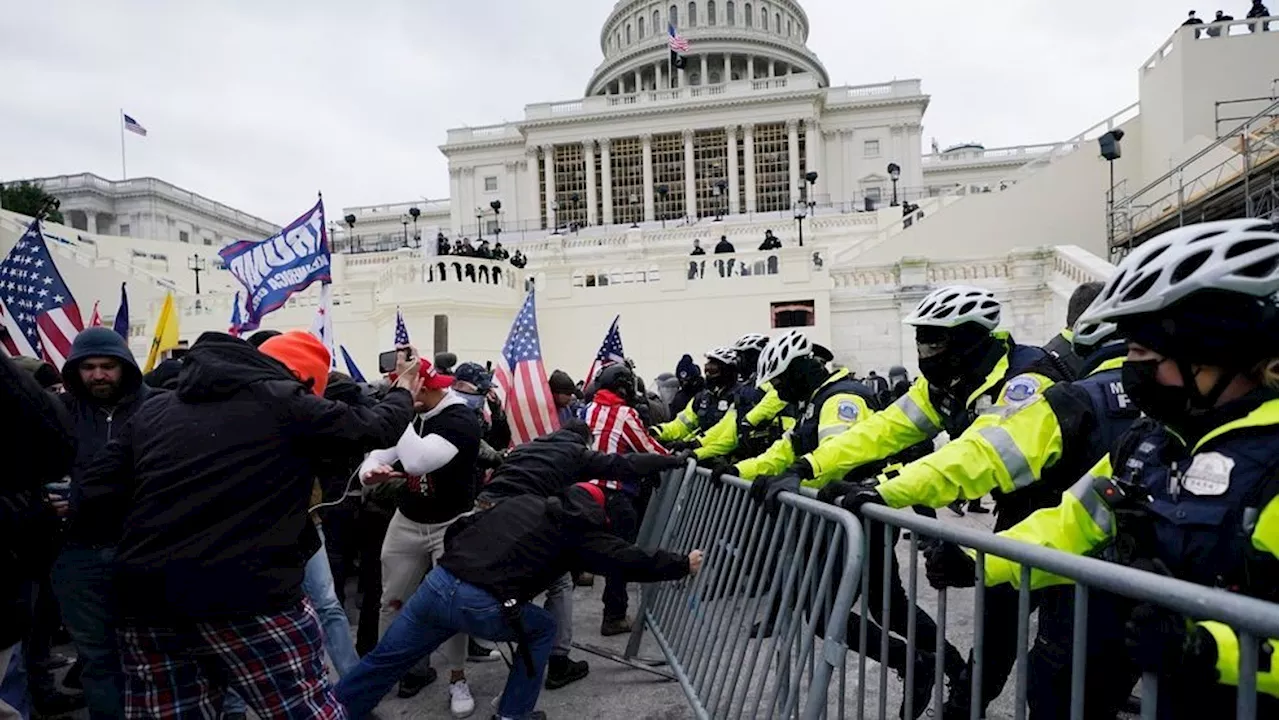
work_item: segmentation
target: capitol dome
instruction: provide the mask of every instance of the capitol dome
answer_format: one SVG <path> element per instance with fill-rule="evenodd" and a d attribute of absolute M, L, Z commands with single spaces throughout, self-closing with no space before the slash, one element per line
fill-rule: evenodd
<path fill-rule="evenodd" d="M 667 27 L 669 21 L 689 44 L 682 86 L 715 85 L 735 80 L 760 79 L 810 72 L 823 88 L 829 85 L 828 73 L 816 55 L 805 46 L 809 31 L 809 17 L 795 0 L 700 0 L 657 2 L 650 0 L 619 0 L 602 27 L 600 43 L 604 59 L 594 72 L 586 89 L 585 96 L 624 94 L 672 87 Z"/>

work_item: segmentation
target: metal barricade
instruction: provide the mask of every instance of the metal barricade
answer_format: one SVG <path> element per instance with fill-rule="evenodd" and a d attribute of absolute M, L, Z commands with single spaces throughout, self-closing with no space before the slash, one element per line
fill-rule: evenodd
<path fill-rule="evenodd" d="M 1023 720 L 1028 712 L 1030 617 L 1036 605 L 1030 585 L 1032 567 L 1075 581 L 1066 592 L 1070 593 L 1071 633 L 1069 699 L 1064 697 L 1071 720 L 1082 720 L 1086 715 L 1086 673 L 1090 662 L 1113 662 L 1114 658 L 1092 653 L 1089 645 L 1090 599 L 1111 595 L 1174 610 L 1196 620 L 1214 620 L 1231 626 L 1238 635 L 1240 651 L 1239 681 L 1235 711 L 1237 718 L 1256 718 L 1258 699 L 1255 686 L 1259 643 L 1280 636 L 1280 608 L 1275 604 L 1092 558 L 1080 557 L 898 510 L 872 505 L 864 507 L 864 537 L 880 532 L 884 540 L 876 551 L 883 552 L 882 605 L 878 623 L 883 630 L 880 657 L 888 656 L 890 617 L 889 591 L 896 534 L 898 529 L 910 531 L 904 567 L 909 605 L 913 610 L 918 601 L 918 556 L 922 537 L 953 543 L 976 551 L 975 582 L 973 590 L 937 590 L 937 628 L 933 699 L 935 717 L 941 715 L 948 595 L 973 593 L 971 698 L 968 716 L 973 720 L 980 718 L 984 661 L 984 621 L 996 619 L 986 613 L 989 592 L 1017 592 L 1016 617 L 998 616 L 1013 629 L 1016 660 L 1012 669 L 1014 685 L 1012 718 Z M 1006 586 L 984 587 L 984 559 L 987 554 L 1010 559 L 1022 565 L 1018 590 Z M 866 637 L 869 592 L 861 593 L 860 643 L 858 665 L 858 719 L 864 716 L 863 700 L 866 696 Z M 1160 678 L 1148 671 L 1140 680 L 1141 718 L 1156 718 Z M 880 664 L 876 718 L 888 718 L 888 666 Z M 905 717 L 913 717 L 914 664 L 908 661 L 903 688 Z M 915 613 L 908 613 L 906 638 L 907 658 L 916 658 Z M 862 587 L 871 587 L 870 562 L 863 563 Z M 1231 717 L 1227 708 L 1213 717 Z M 1005 717 L 1002 712 L 994 712 L 986 717 Z M 1042 609 L 1039 624 L 1046 620 Z"/>
<path fill-rule="evenodd" d="M 705 470 L 695 470 L 692 465 L 682 474 L 669 475 L 651 499 L 637 542 L 643 547 L 685 552 L 697 548 L 705 552 L 701 573 L 684 581 L 645 585 L 626 659 L 636 657 L 644 630 L 649 630 L 698 718 L 821 718 L 827 716 L 829 683 L 835 670 L 840 682 L 839 714 L 843 716 L 847 621 L 854 601 L 862 557 L 862 530 L 856 519 L 845 511 L 796 494 L 783 495 L 780 509 L 772 515 L 748 498 L 749 483 L 732 477 L 716 487 Z"/>

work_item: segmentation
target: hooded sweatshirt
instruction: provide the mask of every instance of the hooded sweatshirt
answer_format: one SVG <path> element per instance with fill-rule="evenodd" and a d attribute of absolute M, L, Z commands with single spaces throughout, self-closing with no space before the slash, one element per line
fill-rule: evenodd
<path fill-rule="evenodd" d="M 74 514 L 81 500 L 80 484 L 88 468 L 107 443 L 127 422 L 141 405 L 157 391 L 143 383 L 142 374 L 124 339 L 109 327 L 90 327 L 77 334 L 69 356 L 62 369 L 65 393 L 60 396 L 70 416 L 77 445 L 76 455 L 71 468 L 70 506 Z M 115 358 L 122 364 L 122 376 L 118 395 L 114 401 L 102 401 L 92 396 L 80 378 L 79 366 L 86 358 Z M 81 541 L 73 532 L 68 538 L 72 543 Z M 112 538 L 99 538 L 103 544 L 111 544 Z"/>
<path fill-rule="evenodd" d="M 334 452 L 364 451 L 394 442 L 412 417 L 411 397 L 404 389 L 393 388 L 375 408 L 354 407 L 315 396 L 286 366 L 239 339 L 220 333 L 205 333 L 185 358 L 176 391 L 149 400 L 116 436 L 82 481 L 83 501 L 71 524 L 87 539 L 120 536 L 116 550 L 118 610 L 124 617 L 150 623 L 241 618 L 293 608 L 301 599 L 302 567 L 319 543 L 306 512 L 318 466 Z"/>

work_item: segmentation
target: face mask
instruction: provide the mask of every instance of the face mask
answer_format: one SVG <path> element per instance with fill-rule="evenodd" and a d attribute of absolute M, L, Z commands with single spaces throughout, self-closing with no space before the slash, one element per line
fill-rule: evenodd
<path fill-rule="evenodd" d="M 1165 385 L 1159 382 L 1156 377 L 1161 360 L 1145 360 L 1143 361 L 1126 361 L 1122 367 L 1122 384 L 1127 395 L 1147 416 L 1163 424 L 1174 426 L 1187 421 L 1193 412 L 1190 393 L 1186 387 Z"/>
<path fill-rule="evenodd" d="M 919 362 L 920 372 L 930 384 L 943 388 L 950 387 L 959 374 L 957 367 L 959 358 L 954 354 L 943 352 L 929 357 L 920 357 Z"/>

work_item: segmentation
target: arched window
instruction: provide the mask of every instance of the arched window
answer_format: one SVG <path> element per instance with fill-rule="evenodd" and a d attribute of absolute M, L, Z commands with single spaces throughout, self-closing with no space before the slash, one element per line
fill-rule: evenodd
<path fill-rule="evenodd" d="M 751 3 L 748 2 L 744 4 L 744 16 L 745 26 L 749 28 L 753 27 L 754 18 L 753 17 Z"/>
<path fill-rule="evenodd" d="M 736 25 L 735 4 L 733 0 L 727 0 L 726 5 L 726 21 L 728 25 L 732 26 Z"/>
<path fill-rule="evenodd" d="M 673 26 L 678 26 L 678 6 L 673 4 L 669 9 L 669 23 Z"/>
<path fill-rule="evenodd" d="M 654 9 L 652 16 L 652 23 L 653 31 L 655 35 L 661 33 L 660 24 L 661 26 L 660 15 L 660 11 Z"/>
<path fill-rule="evenodd" d="M 643 39 L 645 36 L 645 19 L 642 15 L 637 18 L 637 31 L 638 39 Z"/>
<path fill-rule="evenodd" d="M 625 28 L 625 39 L 627 44 L 630 45 L 632 42 L 632 26 L 628 23 Z"/>
<path fill-rule="evenodd" d="M 768 14 L 767 7 L 762 6 L 760 10 L 760 27 L 763 31 L 767 31 L 768 27 Z"/>
<path fill-rule="evenodd" d="M 689 27 L 693 27 L 697 25 L 697 3 L 692 1 L 688 3 L 688 9 L 687 24 Z"/>
<path fill-rule="evenodd" d="M 775 32 L 780 35 L 782 31 L 781 17 L 780 13 L 775 13 Z"/>
<path fill-rule="evenodd" d="M 716 25 L 717 18 L 716 17 L 716 5 L 714 0 L 708 0 L 706 13 L 707 23 L 708 26 L 712 26 Z"/>
<path fill-rule="evenodd" d="M 791 19 L 788 19 L 787 24 L 787 35 L 790 36 L 794 35 L 793 28 L 793 23 Z"/>

